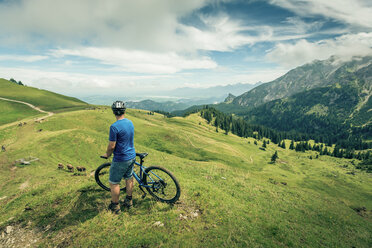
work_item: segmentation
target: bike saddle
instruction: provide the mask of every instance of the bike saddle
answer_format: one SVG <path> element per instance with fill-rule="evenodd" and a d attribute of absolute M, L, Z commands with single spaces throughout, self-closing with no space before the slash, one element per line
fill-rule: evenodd
<path fill-rule="evenodd" d="M 137 154 L 135 155 L 140 157 L 140 159 L 144 159 L 148 154 L 149 153 L 135 153 Z"/>

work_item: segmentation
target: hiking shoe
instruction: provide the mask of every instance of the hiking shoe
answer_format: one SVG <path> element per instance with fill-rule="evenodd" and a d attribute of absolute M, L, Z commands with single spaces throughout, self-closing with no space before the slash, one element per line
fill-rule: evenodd
<path fill-rule="evenodd" d="M 120 214 L 121 211 L 119 203 L 114 203 L 112 201 L 108 207 L 108 211 L 109 209 L 112 213 L 116 214 Z"/>
<path fill-rule="evenodd" d="M 125 201 L 124 199 L 123 206 L 126 208 L 131 208 L 133 205 L 132 197 L 130 197 L 126 196 Z"/>

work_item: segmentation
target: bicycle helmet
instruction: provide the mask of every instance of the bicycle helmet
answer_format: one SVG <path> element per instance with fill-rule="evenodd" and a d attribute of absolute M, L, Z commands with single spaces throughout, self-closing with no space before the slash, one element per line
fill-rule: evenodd
<path fill-rule="evenodd" d="M 111 108 L 114 114 L 118 116 L 122 115 L 124 114 L 126 109 L 125 105 L 123 101 L 116 101 L 112 104 Z"/>

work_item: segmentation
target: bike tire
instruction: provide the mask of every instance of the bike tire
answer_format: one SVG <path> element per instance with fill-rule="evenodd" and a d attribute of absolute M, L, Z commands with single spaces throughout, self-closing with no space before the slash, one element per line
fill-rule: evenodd
<path fill-rule="evenodd" d="M 177 179 L 171 172 L 164 168 L 156 166 L 152 166 L 145 169 L 145 172 L 143 177 L 143 181 L 145 185 L 150 185 L 151 183 L 152 187 L 146 187 L 146 189 L 149 193 L 151 195 L 159 201 L 171 204 L 176 202 L 180 198 L 181 192 L 181 188 Z M 165 198 L 164 190 L 168 187 L 167 191 L 171 191 L 170 196 Z M 163 196 L 157 191 L 162 190 Z M 162 176 L 160 179 L 157 175 L 162 174 Z"/>
<path fill-rule="evenodd" d="M 109 169 L 111 165 L 111 163 L 104 163 L 97 168 L 95 172 L 95 179 L 98 185 L 107 191 L 110 191 L 110 186 L 108 180 Z M 125 191 L 126 189 L 126 187 L 121 187 L 120 189 L 121 191 Z"/>

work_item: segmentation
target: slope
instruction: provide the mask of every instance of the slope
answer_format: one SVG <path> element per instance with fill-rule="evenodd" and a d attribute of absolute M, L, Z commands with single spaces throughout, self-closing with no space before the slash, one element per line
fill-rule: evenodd
<path fill-rule="evenodd" d="M 314 136 L 333 137 L 332 144 L 347 138 L 351 127 L 362 126 L 361 128 L 371 125 L 372 119 L 372 112 L 367 110 L 372 109 L 372 105 L 369 95 L 364 94 L 364 92 L 358 84 L 354 83 L 317 88 L 296 94 L 290 97 L 276 100 L 269 102 L 249 111 L 244 113 L 245 119 L 252 123 L 264 125 L 282 131 L 289 131 L 294 130 L 298 132 L 311 134 Z M 371 133 L 368 137 L 362 137 L 368 139 L 372 138 Z"/>
<path fill-rule="evenodd" d="M 0 138 L 9 148 L 0 156 L 0 230 L 12 225 L 14 231 L 0 239 L 0 246 L 8 243 L 21 244 L 24 237 L 35 246 L 86 247 L 250 247 L 371 247 L 372 178 L 366 173 L 357 171 L 352 176 L 355 161 L 321 156 L 317 159 L 309 159 L 309 155 L 315 156 L 315 152 L 297 153 L 269 144 L 265 152 L 253 143 L 253 138 L 245 139 L 219 133 L 196 114 L 183 118 L 165 118 L 160 114 L 148 115 L 146 111 L 128 110 L 128 117 L 135 124 L 135 144 L 137 152 L 150 152 L 145 165 L 161 165 L 172 171 L 180 182 L 182 189 L 180 202 L 172 206 L 153 201 L 150 197 L 140 198 L 141 192 L 135 187 L 134 200 L 135 208 L 118 216 L 113 216 L 105 210 L 109 202 L 109 193 L 101 190 L 95 183 L 91 173 L 103 161 L 97 157 L 103 153 L 107 145 L 108 127 L 115 120 L 107 107 L 93 110 L 58 113 L 45 122 L 0 130 Z M 68 163 L 87 167 L 88 174 L 74 174 L 57 169 L 57 163 Z M 28 166 L 14 165 L 12 161 L 29 155 L 39 157 L 39 161 Z M 280 154 L 277 164 L 268 163 L 275 149 Z M 153 225 L 160 220 L 165 226 Z"/>
<path fill-rule="evenodd" d="M 367 83 L 371 84 L 370 76 L 371 77 L 370 71 L 364 71 L 363 68 L 368 67 L 372 61 L 372 57 L 369 56 L 365 57 L 356 57 L 346 63 L 334 57 L 323 61 L 317 61 L 295 68 L 276 80 L 261 85 L 235 98 L 232 104 L 246 106 L 250 108 L 256 107 L 267 102 L 278 99 L 288 97 L 297 93 L 319 87 L 323 87 L 335 84 L 336 83 L 343 79 L 344 75 L 352 73 L 360 78 L 368 79 Z M 366 73 L 361 75 L 361 71 Z"/>
<path fill-rule="evenodd" d="M 0 99 L 0 114 L 1 112 L 0 119 L 0 125 L 13 122 L 22 120 L 28 117 L 40 115 L 40 112 L 20 103 L 11 102 L 3 100 Z"/>
<path fill-rule="evenodd" d="M 30 103 L 42 109 L 47 111 L 51 111 L 55 112 L 73 109 L 80 109 L 88 106 L 88 104 L 80 100 L 75 98 L 62 95 L 48 91 L 26 86 L 22 86 L 0 78 L 0 97 L 23 101 Z"/>

